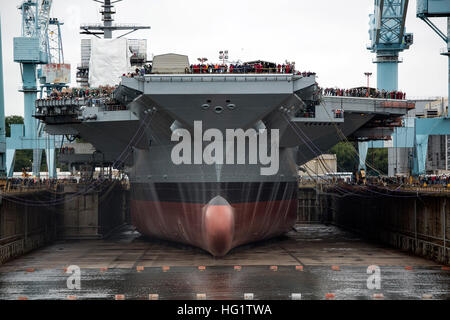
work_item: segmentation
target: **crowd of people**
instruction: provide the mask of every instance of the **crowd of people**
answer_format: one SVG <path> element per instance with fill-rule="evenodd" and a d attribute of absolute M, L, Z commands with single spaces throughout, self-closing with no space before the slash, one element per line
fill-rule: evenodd
<path fill-rule="evenodd" d="M 23 174 L 22 178 L 9 178 L 1 184 L 4 192 L 17 191 L 21 191 L 20 192 L 39 189 L 56 189 L 61 180 L 53 179 L 46 179 L 30 178 L 27 174 Z"/>
<path fill-rule="evenodd" d="M 441 187 L 450 188 L 450 176 L 446 175 L 426 175 L 418 177 L 397 176 L 393 177 L 381 176 L 368 176 L 363 179 L 358 179 L 357 174 L 352 176 L 352 181 L 351 179 L 350 184 L 361 184 L 364 179 L 364 184 L 373 186 L 410 187 Z"/>
<path fill-rule="evenodd" d="M 425 176 L 415 177 L 400 176 L 392 177 L 367 177 L 367 185 L 382 186 L 386 187 L 388 186 L 408 189 L 412 187 L 415 188 L 419 187 L 422 188 L 443 188 L 450 189 L 450 176 L 444 175 L 423 175 Z"/>
<path fill-rule="evenodd" d="M 308 71 L 301 72 L 296 70 L 295 63 L 276 64 L 262 61 L 255 63 L 214 64 L 213 63 L 205 64 L 193 64 L 184 70 L 186 74 L 207 74 L 228 73 L 237 74 L 260 73 L 283 74 L 292 74 L 306 77 L 315 76 L 316 73 Z M 153 68 L 151 64 L 147 64 L 138 68 L 137 68 L 132 72 L 125 73 L 121 76 L 131 78 L 144 76 L 152 73 Z M 89 76 L 89 70 L 82 69 L 77 72 L 77 77 L 84 78 Z"/>
<path fill-rule="evenodd" d="M 289 64 L 276 64 L 265 62 L 258 62 L 256 63 L 249 63 L 225 64 L 196 64 L 190 66 L 189 70 L 186 70 L 187 73 L 199 74 L 202 73 L 206 74 L 211 73 L 274 73 L 291 74 L 295 74 L 299 73 L 295 69 L 295 63 Z M 309 73 L 304 72 L 304 74 L 312 75 L 314 73 L 308 72 Z"/>
<path fill-rule="evenodd" d="M 126 106 L 123 105 L 114 98 L 114 93 L 118 86 L 102 86 L 97 88 L 64 88 L 60 91 L 55 89 L 45 98 L 37 101 L 61 101 L 65 103 L 69 102 L 70 108 L 64 111 L 65 113 L 69 114 L 73 113 L 76 107 L 77 106 L 98 107 L 105 111 L 113 111 L 126 110 Z M 38 113 L 39 115 L 43 109 L 46 114 L 52 114 L 54 107 L 39 103 L 37 107 L 38 109 Z"/>
<path fill-rule="evenodd" d="M 49 190 L 63 191 L 62 187 L 65 185 L 79 184 L 80 185 L 90 185 L 94 186 L 99 185 L 107 185 L 116 181 L 117 179 L 109 177 L 88 178 L 84 177 L 70 177 L 62 179 L 56 179 L 38 178 L 26 176 L 19 178 L 11 178 L 5 179 L 2 185 L 3 191 L 7 192 L 10 191 L 19 191 L 21 192 L 29 190 L 38 190 L 42 189 Z M 122 184 L 124 181 L 122 178 Z"/>
<path fill-rule="evenodd" d="M 420 185 L 423 186 L 443 186 L 448 187 L 450 184 L 450 176 L 436 176 L 432 175 L 434 176 L 424 176 L 420 178 Z"/>
<path fill-rule="evenodd" d="M 7 181 L 7 185 L 11 188 L 15 189 L 13 188 L 20 186 L 31 187 L 52 186 L 57 185 L 62 180 L 52 179 L 41 179 L 24 177 L 22 178 L 9 178 Z"/>
<path fill-rule="evenodd" d="M 49 100 L 58 100 L 70 99 L 93 98 L 110 98 L 113 96 L 113 92 L 118 88 L 115 86 L 101 86 L 97 88 L 63 88 L 61 91 L 54 89 L 47 98 Z"/>
<path fill-rule="evenodd" d="M 144 76 L 152 73 L 152 66 L 151 64 L 147 64 L 140 68 L 137 68 L 133 71 L 135 72 L 130 72 L 121 76 L 125 77 L 132 78 L 140 76 Z"/>
<path fill-rule="evenodd" d="M 377 186 L 396 186 L 407 185 L 411 183 L 410 179 L 408 177 L 404 176 L 386 177 L 388 176 L 370 176 L 366 177 L 367 184 Z"/>
<path fill-rule="evenodd" d="M 376 90 L 374 89 L 368 90 L 368 88 L 341 89 L 338 88 L 327 88 L 322 90 L 322 95 L 327 96 L 332 96 L 355 97 L 365 97 L 385 99 L 406 100 L 406 93 L 399 91 L 394 91 Z"/>
<path fill-rule="evenodd" d="M 185 69 L 185 74 L 219 74 L 223 73 L 232 74 L 266 73 L 277 74 L 292 74 L 307 77 L 317 75 L 313 72 L 300 72 L 295 70 L 295 64 L 275 64 L 264 62 L 258 63 L 249 63 L 227 64 L 196 64 L 190 65 L 190 67 Z M 138 68 L 134 71 L 123 75 L 123 77 L 132 78 L 152 74 L 152 65 L 147 65 L 142 68 Z"/>

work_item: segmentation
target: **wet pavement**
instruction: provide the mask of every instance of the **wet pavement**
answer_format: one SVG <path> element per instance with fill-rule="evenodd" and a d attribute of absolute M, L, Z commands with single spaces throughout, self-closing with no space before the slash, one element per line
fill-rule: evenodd
<path fill-rule="evenodd" d="M 450 271 L 439 264 L 390 248 L 364 241 L 333 226 L 315 225 L 298 226 L 286 236 L 271 240 L 237 248 L 224 258 L 217 260 L 202 250 L 182 245 L 143 238 L 129 226 L 106 240 L 60 242 L 36 251 L 0 266 L 0 300 L 30 299 L 115 299 L 117 294 L 128 300 L 147 300 L 151 294 L 157 294 L 159 299 L 198 299 L 197 294 L 205 294 L 207 299 L 244 300 L 244 294 L 252 293 L 255 300 L 291 299 L 293 294 L 300 294 L 303 300 L 333 298 L 337 300 L 397 299 L 450 299 Z M 70 275 L 65 273 L 66 268 L 73 265 L 80 267 L 81 290 L 69 290 L 66 283 Z M 367 273 L 368 266 L 379 266 L 381 289 L 370 290 L 367 285 L 368 279 L 372 274 Z"/>

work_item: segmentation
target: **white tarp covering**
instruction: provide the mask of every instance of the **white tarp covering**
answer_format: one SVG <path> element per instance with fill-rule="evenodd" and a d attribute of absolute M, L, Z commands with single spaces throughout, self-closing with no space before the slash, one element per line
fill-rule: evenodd
<path fill-rule="evenodd" d="M 122 74 L 126 74 L 131 70 L 130 58 L 131 54 L 128 48 L 127 39 L 123 38 L 118 39 L 92 39 L 90 63 L 89 64 L 89 85 L 92 87 L 96 87 L 110 85 L 119 85 Z"/>

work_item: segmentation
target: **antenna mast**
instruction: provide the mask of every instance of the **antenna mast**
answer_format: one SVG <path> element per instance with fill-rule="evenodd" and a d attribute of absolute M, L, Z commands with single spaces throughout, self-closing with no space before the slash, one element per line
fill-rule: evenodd
<path fill-rule="evenodd" d="M 124 0 L 118 0 L 114 1 L 108 0 L 92 0 L 99 3 L 100 3 L 102 8 L 100 10 L 102 17 L 103 24 L 83 24 L 80 26 L 81 34 L 92 35 L 101 38 L 102 34 L 104 39 L 113 39 L 113 31 L 129 31 L 116 38 L 120 38 L 127 35 L 139 30 L 150 29 L 150 26 L 140 26 L 132 24 L 113 24 L 114 19 L 113 16 L 116 12 L 114 5 L 116 3 Z"/>

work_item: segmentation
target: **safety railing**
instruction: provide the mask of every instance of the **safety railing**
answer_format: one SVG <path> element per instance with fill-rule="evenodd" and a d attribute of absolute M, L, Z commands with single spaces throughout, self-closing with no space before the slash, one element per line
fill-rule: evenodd
<path fill-rule="evenodd" d="M 24 253 L 25 249 L 25 241 L 26 240 L 22 239 L 2 246 L 0 246 L 0 264 L 1 264 L 9 260 L 14 257 Z"/>

